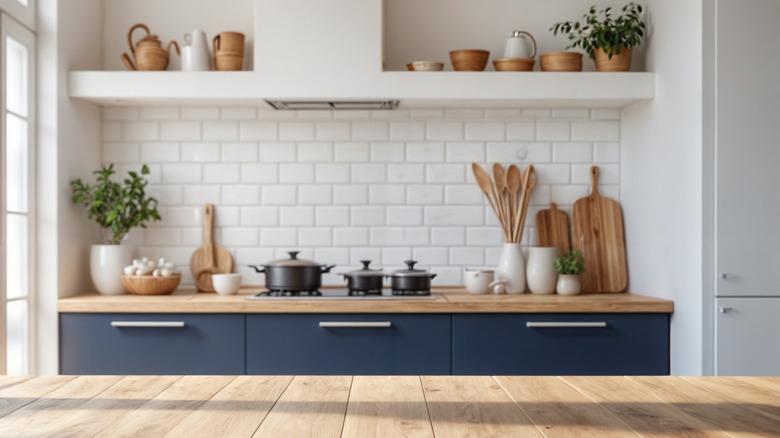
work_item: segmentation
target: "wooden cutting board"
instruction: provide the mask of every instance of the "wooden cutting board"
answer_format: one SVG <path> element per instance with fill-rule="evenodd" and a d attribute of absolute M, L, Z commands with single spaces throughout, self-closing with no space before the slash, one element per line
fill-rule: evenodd
<path fill-rule="evenodd" d="M 214 204 L 206 204 L 204 208 L 203 221 L 203 245 L 192 254 L 190 263 L 190 267 L 193 278 L 199 291 L 214 292 L 211 275 L 218 273 L 228 273 L 232 271 L 232 257 L 228 251 L 223 247 L 215 244 L 213 238 L 214 208 Z"/>
<path fill-rule="evenodd" d="M 612 293 L 623 292 L 627 286 L 627 265 L 622 214 L 619 202 L 600 195 L 597 187 L 599 171 L 597 166 L 592 166 L 590 171 L 592 186 L 591 195 L 577 200 L 573 208 L 573 220 L 574 224 L 573 245 L 574 249 L 581 251 L 584 259 L 585 267 L 581 277 L 583 291 Z"/>
<path fill-rule="evenodd" d="M 570 249 L 569 226 L 568 216 L 565 211 L 559 210 L 555 203 L 550 203 L 549 209 L 545 209 L 538 212 L 536 218 L 537 244 L 542 247 L 559 247 L 561 255 L 566 254 Z"/>

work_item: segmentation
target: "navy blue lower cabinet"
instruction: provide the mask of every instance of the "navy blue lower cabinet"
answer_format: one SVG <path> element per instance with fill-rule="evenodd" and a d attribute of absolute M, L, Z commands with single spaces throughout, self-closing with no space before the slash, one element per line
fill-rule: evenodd
<path fill-rule="evenodd" d="M 256 314 L 247 316 L 247 374 L 360 374 L 364 375 L 437 374 L 450 374 L 451 354 L 450 315 L 420 314 Z"/>
<path fill-rule="evenodd" d="M 60 372 L 67 374 L 245 374 L 245 315 L 233 315 L 211 314 L 83 314 L 65 313 L 60 315 Z"/>
<path fill-rule="evenodd" d="M 521 375 L 669 375 L 669 314 L 455 314 L 452 322 L 453 350 L 452 374 Z"/>

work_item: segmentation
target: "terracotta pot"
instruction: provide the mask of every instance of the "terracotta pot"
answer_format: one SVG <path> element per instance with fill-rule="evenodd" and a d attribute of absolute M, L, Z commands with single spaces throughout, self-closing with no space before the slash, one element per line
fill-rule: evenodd
<path fill-rule="evenodd" d="M 613 55 L 611 59 L 608 56 L 602 49 L 595 49 L 593 53 L 597 71 L 616 72 L 630 71 L 632 48 L 623 48 L 621 51 Z"/>
<path fill-rule="evenodd" d="M 542 71 L 564 72 L 582 71 L 582 53 L 563 51 L 565 52 L 553 52 L 545 53 L 540 56 L 540 65 Z"/>

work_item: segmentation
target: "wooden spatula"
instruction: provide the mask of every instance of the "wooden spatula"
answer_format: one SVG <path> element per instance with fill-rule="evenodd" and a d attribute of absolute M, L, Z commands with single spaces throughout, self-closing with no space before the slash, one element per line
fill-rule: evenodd
<path fill-rule="evenodd" d="M 627 277 L 626 254 L 622 214 L 619 202 L 600 195 L 597 187 L 599 171 L 597 166 L 592 166 L 590 171 L 592 186 L 591 195 L 577 200 L 573 208 L 573 220 L 574 224 L 573 245 L 575 249 L 581 251 L 584 259 L 585 267 L 581 277 L 583 290 L 587 292 L 623 292 L 627 286 Z"/>
<path fill-rule="evenodd" d="M 232 271 L 232 257 L 228 251 L 223 247 L 215 244 L 213 238 L 214 204 L 206 204 L 204 208 L 203 223 L 203 245 L 193 253 L 190 263 L 190 268 L 198 290 L 209 292 L 213 291 L 211 275 L 218 273 L 228 273 Z"/>
<path fill-rule="evenodd" d="M 559 247 L 562 256 L 570 250 L 569 225 L 568 216 L 565 211 L 559 210 L 555 203 L 550 203 L 549 209 L 545 209 L 538 212 L 536 218 L 536 225 L 537 239 L 539 246 L 546 247 Z"/>

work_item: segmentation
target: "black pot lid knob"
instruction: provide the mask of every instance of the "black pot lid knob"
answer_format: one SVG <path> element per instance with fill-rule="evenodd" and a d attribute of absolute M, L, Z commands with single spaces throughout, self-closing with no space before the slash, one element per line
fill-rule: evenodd
<path fill-rule="evenodd" d="M 414 269 L 415 264 L 418 262 L 414 260 L 407 260 L 403 262 L 407 265 L 409 271 L 413 271 Z"/>
<path fill-rule="evenodd" d="M 297 260 L 297 257 L 300 252 L 301 251 L 288 251 L 288 255 L 289 255 L 291 260 Z"/>
<path fill-rule="evenodd" d="M 363 266 L 362 270 L 370 270 L 369 266 L 371 262 L 371 260 L 360 260 L 360 261 Z"/>

